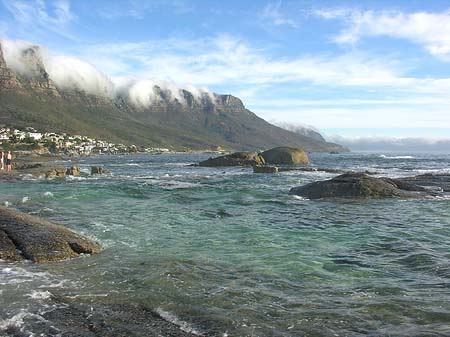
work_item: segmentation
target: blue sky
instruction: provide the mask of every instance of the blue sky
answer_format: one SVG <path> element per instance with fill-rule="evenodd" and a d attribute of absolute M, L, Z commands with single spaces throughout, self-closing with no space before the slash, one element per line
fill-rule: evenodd
<path fill-rule="evenodd" d="M 190 84 L 219 93 L 230 93 L 242 98 L 247 107 L 267 120 L 314 126 L 329 136 L 336 135 L 347 137 L 411 137 L 450 138 L 450 3 L 446 1 L 185 1 L 130 1 L 87 1 L 83 0 L 37 1 L 3 0 L 0 4 L 0 37 L 25 40 L 47 47 L 53 53 L 74 56 L 90 63 L 111 78 L 128 77 L 160 79 L 184 86 Z"/>

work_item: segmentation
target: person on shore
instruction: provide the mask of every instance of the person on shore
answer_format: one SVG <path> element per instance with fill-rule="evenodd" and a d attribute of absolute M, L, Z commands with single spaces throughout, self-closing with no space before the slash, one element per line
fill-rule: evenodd
<path fill-rule="evenodd" d="M 4 170 L 4 154 L 2 150 L 0 150 L 0 169 L 3 170 Z"/>
<path fill-rule="evenodd" d="M 6 166 L 7 172 L 11 172 L 12 168 L 12 156 L 11 151 L 8 151 L 6 155 Z"/>

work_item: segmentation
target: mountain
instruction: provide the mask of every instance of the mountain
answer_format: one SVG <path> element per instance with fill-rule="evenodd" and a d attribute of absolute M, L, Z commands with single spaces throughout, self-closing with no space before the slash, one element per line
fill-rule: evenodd
<path fill-rule="evenodd" d="M 6 62 L 0 44 L 0 124 L 21 127 L 31 126 L 41 131 L 65 132 L 71 134 L 79 134 L 109 140 L 113 142 L 143 146 L 164 147 L 176 149 L 209 149 L 219 147 L 238 150 L 265 149 L 277 146 L 290 146 L 301 147 L 308 151 L 347 151 L 342 146 L 282 129 L 270 124 L 245 108 L 241 100 L 231 95 L 224 95 L 180 89 L 174 90 L 157 84 L 153 85 L 149 94 L 143 96 L 136 85 L 128 90 L 118 90 L 111 94 L 106 87 L 103 93 L 103 88 L 97 93 L 88 92 L 76 85 L 63 85 L 56 83 L 47 69 L 39 47 L 33 46 L 21 49 L 19 56 L 24 72 L 19 68 L 13 70 Z"/>
<path fill-rule="evenodd" d="M 275 121 L 273 124 L 282 128 L 286 130 L 294 132 L 320 141 L 326 142 L 325 138 L 317 131 L 315 130 L 311 127 L 295 124 L 284 122 L 280 122 Z"/>

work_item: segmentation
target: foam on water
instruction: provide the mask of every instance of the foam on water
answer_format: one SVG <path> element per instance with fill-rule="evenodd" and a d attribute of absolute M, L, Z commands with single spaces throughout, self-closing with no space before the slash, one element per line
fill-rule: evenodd
<path fill-rule="evenodd" d="M 383 154 L 379 156 L 381 157 L 379 158 L 388 159 L 416 159 L 414 158 L 416 157 L 407 155 L 399 156 L 388 156 Z"/>
<path fill-rule="evenodd" d="M 43 300 L 48 299 L 53 295 L 48 291 L 32 291 L 31 293 L 26 296 L 30 297 L 32 299 Z"/>

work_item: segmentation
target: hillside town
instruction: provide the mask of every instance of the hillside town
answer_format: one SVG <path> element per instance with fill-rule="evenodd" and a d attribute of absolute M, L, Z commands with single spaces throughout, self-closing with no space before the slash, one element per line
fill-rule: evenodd
<path fill-rule="evenodd" d="M 23 129 L 4 126 L 0 128 L 0 144 L 3 149 L 27 150 L 79 156 L 85 156 L 103 154 L 125 154 L 141 152 L 148 153 L 162 153 L 171 152 L 166 148 L 139 148 L 135 145 L 116 144 L 106 141 L 79 135 L 69 135 L 65 133 L 48 132 L 42 133 L 31 127 L 27 127 Z"/>

